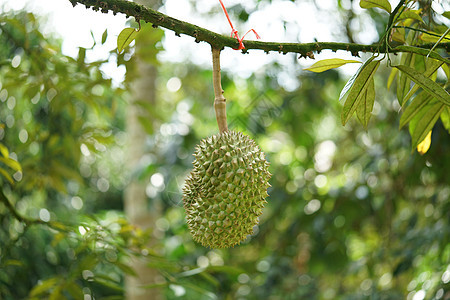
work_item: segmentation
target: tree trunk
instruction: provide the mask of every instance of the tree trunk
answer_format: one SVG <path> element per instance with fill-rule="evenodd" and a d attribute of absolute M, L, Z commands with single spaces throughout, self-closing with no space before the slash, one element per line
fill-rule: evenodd
<path fill-rule="evenodd" d="M 127 168 L 132 173 L 138 166 L 141 159 L 145 153 L 145 147 L 146 133 L 143 127 L 139 121 L 139 116 L 145 116 L 145 114 L 140 106 L 136 104 L 137 101 L 148 102 L 155 106 L 156 100 L 155 85 L 155 81 L 157 77 L 157 71 L 156 67 L 146 62 L 137 54 L 132 59 L 134 64 L 132 80 L 130 86 L 131 98 L 130 96 L 126 120 L 126 124 L 128 136 L 128 152 Z M 124 205 L 125 213 L 130 223 L 144 230 L 154 226 L 156 220 L 160 213 L 155 204 L 148 199 L 145 192 L 146 186 L 145 182 L 141 182 L 136 178 L 131 178 L 130 182 L 124 192 Z M 153 284 L 158 274 L 156 270 L 149 268 L 147 260 L 134 258 L 131 262 L 131 266 L 138 276 L 126 276 L 125 283 L 125 295 L 127 300 L 143 300 L 162 299 L 159 290 L 155 289 L 142 288 L 142 286 Z M 146 1 L 140 0 L 139 3 L 151 7 L 155 1 Z M 146 46 L 136 42 L 136 47 L 143 47 Z M 141 52 L 136 50 L 136 54 Z M 155 243 L 150 242 L 150 246 Z"/>

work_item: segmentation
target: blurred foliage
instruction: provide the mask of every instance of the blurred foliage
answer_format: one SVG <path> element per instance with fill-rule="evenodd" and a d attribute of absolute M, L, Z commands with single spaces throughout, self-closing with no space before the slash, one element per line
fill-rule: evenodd
<path fill-rule="evenodd" d="M 106 61 L 86 62 L 87 49 L 81 48 L 77 59 L 62 55 L 59 41 L 42 35 L 36 17 L 32 13 L 2 14 L 0 22 L 0 170 L 5 170 L 0 177 L 3 197 L 0 206 L 0 299 L 82 299 L 84 294 L 100 299 L 119 299 L 123 297 L 124 275 L 134 273 L 126 264 L 131 257 L 138 257 L 161 272 L 158 282 L 149 288 L 161 288 L 167 299 L 411 299 L 416 295 L 426 299 L 448 299 L 450 295 L 450 188 L 448 182 L 450 143 L 444 124 L 439 119 L 432 133 L 432 148 L 423 156 L 410 152 L 410 137 L 406 130 L 398 131 L 399 109 L 395 93 L 385 88 L 389 70 L 381 65 L 375 77 L 376 98 L 371 120 L 366 131 L 353 118 L 343 128 L 339 117 L 342 107 L 337 98 L 345 83 L 340 73 L 332 70 L 319 74 L 298 72 L 299 89 L 284 91 L 277 76 L 282 67 L 274 62 L 245 80 L 231 74 L 221 74 L 227 100 L 229 128 L 242 130 L 257 140 L 271 163 L 272 175 L 269 202 L 253 235 L 240 246 L 225 250 L 206 249 L 192 241 L 185 223 L 180 190 L 191 166 L 193 149 L 200 139 L 216 132 L 210 71 L 188 63 L 178 64 L 166 62 L 158 66 L 157 92 L 160 99 L 156 107 L 146 107 L 158 127 L 149 131 L 146 142 L 147 152 L 138 169 L 131 174 L 125 171 L 126 136 L 124 126 L 127 91 L 112 85 L 99 69 Z M 150 233 L 129 225 L 122 214 L 122 192 L 130 176 L 137 176 L 146 186 L 148 200 L 161 203 L 163 212 Z M 121 54 L 111 53 L 119 64 L 129 65 L 132 48 Z M 153 248 L 146 247 L 148 239 L 153 239 Z M 149 51 L 160 51 L 159 44 Z M 12 209 L 23 219 L 14 217 Z"/>

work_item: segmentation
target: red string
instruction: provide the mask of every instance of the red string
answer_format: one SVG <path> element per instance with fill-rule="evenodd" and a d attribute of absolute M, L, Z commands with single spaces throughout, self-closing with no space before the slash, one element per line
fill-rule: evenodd
<path fill-rule="evenodd" d="M 232 30 L 231 35 L 231 37 L 233 37 L 237 39 L 239 43 L 239 47 L 236 49 L 233 50 L 240 50 L 245 49 L 243 42 L 244 37 L 250 32 L 253 32 L 258 40 L 260 37 L 254 29 L 251 29 L 240 38 L 237 30 L 234 28 L 228 13 L 222 1 L 223 0 L 219 0 L 220 3 L 228 21 Z"/>

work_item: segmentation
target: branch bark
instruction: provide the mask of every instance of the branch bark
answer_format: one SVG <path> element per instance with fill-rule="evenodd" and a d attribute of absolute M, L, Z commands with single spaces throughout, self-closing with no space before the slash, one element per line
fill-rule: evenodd
<path fill-rule="evenodd" d="M 105 13 L 111 11 L 115 14 L 120 13 L 126 14 L 127 17 L 133 16 L 137 21 L 142 20 L 153 24 L 154 28 L 158 26 L 174 31 L 176 35 L 184 34 L 195 38 L 196 42 L 204 41 L 210 44 L 213 48 L 220 49 L 227 47 L 237 49 L 239 45 L 238 41 L 234 38 L 216 33 L 190 23 L 179 20 L 147 7 L 131 2 L 123 0 L 69 0 L 73 6 L 79 3 L 84 5 L 88 8 Z M 386 50 L 378 44 L 369 45 L 352 43 L 323 42 L 307 43 L 283 43 L 273 42 L 251 41 L 244 42 L 246 48 L 241 51 L 245 54 L 248 50 L 255 49 L 263 50 L 267 53 L 274 51 L 285 54 L 290 53 L 295 53 L 300 54 L 300 57 L 308 57 L 313 58 L 313 52 L 319 52 L 323 50 L 331 50 L 335 52 L 339 50 L 350 52 L 357 57 L 359 52 L 380 53 Z M 391 53 L 404 52 L 411 52 L 403 48 L 394 47 L 388 50 Z M 432 43 L 413 47 L 417 49 L 430 49 L 435 45 Z M 446 42 L 438 45 L 438 47 L 449 51 L 450 47 L 450 43 Z"/>

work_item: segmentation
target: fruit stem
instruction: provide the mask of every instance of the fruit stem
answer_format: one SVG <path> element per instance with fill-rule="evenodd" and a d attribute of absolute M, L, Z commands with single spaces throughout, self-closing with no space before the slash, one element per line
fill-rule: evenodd
<path fill-rule="evenodd" d="M 227 121 L 226 116 L 226 100 L 223 95 L 224 92 L 221 85 L 220 60 L 220 55 L 221 49 L 217 49 L 212 46 L 213 68 L 213 84 L 215 96 L 214 105 L 215 113 L 220 133 L 228 131 Z"/>

